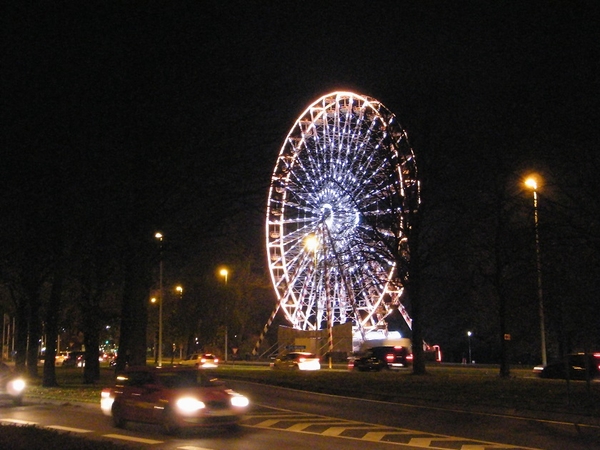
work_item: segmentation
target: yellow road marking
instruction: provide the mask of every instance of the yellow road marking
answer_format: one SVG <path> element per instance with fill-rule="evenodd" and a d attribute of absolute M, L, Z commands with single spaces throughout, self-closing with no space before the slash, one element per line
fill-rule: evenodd
<path fill-rule="evenodd" d="M 104 434 L 103 437 L 122 440 L 135 442 L 149 444 L 160 444 L 165 442 L 163 441 L 140 438 L 123 435 L 115 434 Z"/>
<path fill-rule="evenodd" d="M 16 419 L 12 419 L 8 418 L 10 419 L 0 419 L 1 422 L 5 422 L 23 425 L 36 425 L 37 423 L 38 422 L 27 421 Z"/>
<path fill-rule="evenodd" d="M 56 430 L 72 432 L 79 433 L 89 433 L 93 431 L 93 430 L 82 429 L 56 425 L 49 425 L 51 426 L 46 426 L 46 428 L 54 429 Z"/>

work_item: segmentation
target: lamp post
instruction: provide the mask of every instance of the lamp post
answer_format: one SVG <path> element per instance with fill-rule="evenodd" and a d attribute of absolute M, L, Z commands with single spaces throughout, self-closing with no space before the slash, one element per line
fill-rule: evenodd
<path fill-rule="evenodd" d="M 542 282 L 541 265 L 540 243 L 539 234 L 538 209 L 538 195 L 537 191 L 538 187 L 536 179 L 531 176 L 524 181 L 526 186 L 532 189 L 533 193 L 534 222 L 535 234 L 536 259 L 537 281 L 538 303 L 540 323 L 541 351 L 542 361 L 542 365 L 546 366 L 547 362 L 545 328 Z"/>
<path fill-rule="evenodd" d="M 158 297 L 159 307 L 159 314 L 158 347 L 157 354 L 158 352 L 157 364 L 158 368 L 162 366 L 162 352 L 163 330 L 163 266 L 163 262 L 162 247 L 163 237 L 162 233 L 158 232 L 155 234 L 155 238 L 159 240 L 160 257 L 159 264 L 159 293 Z"/>
<path fill-rule="evenodd" d="M 182 303 L 183 297 L 183 287 L 180 285 L 176 285 L 175 290 L 179 296 L 179 304 L 176 309 L 176 310 L 181 311 L 183 307 Z M 183 357 L 183 344 L 182 342 L 180 346 L 179 344 L 179 358 L 182 359 Z M 172 361 L 171 362 L 173 365 L 175 351 L 177 347 L 175 343 L 173 343 Z"/>
<path fill-rule="evenodd" d="M 472 362 L 471 343 L 471 340 L 472 332 L 470 331 L 467 332 L 468 340 L 468 346 L 469 364 L 473 363 Z"/>
<path fill-rule="evenodd" d="M 225 333 L 224 356 L 224 361 L 227 362 L 228 360 L 228 319 L 227 298 L 227 294 L 225 297 Z M 224 277 L 225 285 L 227 288 L 228 280 L 228 271 L 226 268 L 222 268 L 219 272 L 220 275 Z"/>
<path fill-rule="evenodd" d="M 319 304 L 318 302 L 316 285 L 317 281 L 317 252 L 319 245 L 318 237 L 314 234 L 309 234 L 305 239 L 304 243 L 305 247 L 309 252 L 313 253 L 313 261 L 314 265 L 313 269 L 314 273 L 314 281 L 315 285 L 313 291 L 315 294 L 315 329 L 318 330 L 320 329 L 319 313 Z"/>

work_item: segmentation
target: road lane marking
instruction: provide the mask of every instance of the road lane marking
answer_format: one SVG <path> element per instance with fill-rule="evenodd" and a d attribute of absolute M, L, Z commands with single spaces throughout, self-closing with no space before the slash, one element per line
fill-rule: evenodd
<path fill-rule="evenodd" d="M 180 446 L 182 447 L 177 447 L 178 450 L 213 450 L 213 449 L 201 447 L 191 446 Z"/>
<path fill-rule="evenodd" d="M 89 433 L 94 431 L 92 430 L 91 430 L 76 428 L 69 427 L 57 425 L 50 425 L 45 427 L 47 428 L 61 431 L 65 431 L 77 433 Z"/>
<path fill-rule="evenodd" d="M 36 425 L 37 423 L 38 422 L 26 421 L 17 419 L 3 418 L 4 419 L 0 419 L 1 422 L 6 422 L 21 425 Z"/>
<path fill-rule="evenodd" d="M 147 444 L 161 444 L 165 442 L 163 441 L 153 440 L 151 439 L 139 438 L 125 435 L 115 434 L 106 434 L 101 436 L 103 437 L 128 441 Z"/>

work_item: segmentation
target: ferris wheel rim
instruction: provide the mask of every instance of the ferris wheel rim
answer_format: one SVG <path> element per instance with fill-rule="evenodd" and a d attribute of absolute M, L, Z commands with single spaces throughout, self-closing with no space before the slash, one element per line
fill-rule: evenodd
<path fill-rule="evenodd" d="M 390 133 L 379 139 L 389 139 L 389 134 L 397 133 L 401 139 L 406 139 L 406 134 L 396 121 L 394 115 L 379 101 L 371 97 L 347 91 L 337 91 L 322 96 L 307 107 L 298 118 L 288 133 L 280 150 L 272 176 L 267 205 L 266 237 L 271 278 L 279 301 L 286 316 L 295 328 L 319 329 L 319 299 L 315 292 L 312 304 L 305 304 L 303 297 L 310 288 L 308 278 L 317 272 L 317 254 L 315 250 L 313 268 L 309 256 L 301 244 L 308 233 L 316 233 L 320 227 L 324 242 L 325 230 L 332 226 L 335 220 L 339 221 L 337 233 L 352 231 L 352 216 L 355 223 L 362 212 L 346 199 L 345 210 L 335 211 L 327 196 L 334 196 L 338 202 L 342 191 L 339 187 L 342 178 L 332 181 L 330 186 L 319 185 L 320 192 L 308 191 L 302 183 L 309 184 L 310 177 L 304 176 L 312 170 L 315 177 L 321 176 L 319 155 L 314 155 L 314 161 L 304 154 L 305 160 L 301 160 L 301 152 L 310 150 L 319 137 L 315 130 L 328 120 L 327 113 L 335 106 L 337 115 L 341 109 L 340 104 L 345 105 L 347 115 L 351 114 L 354 106 L 359 107 L 363 115 L 372 113 L 370 125 L 379 120 L 391 129 Z M 370 275 L 373 280 L 372 286 L 378 293 L 378 299 L 367 306 L 368 313 L 353 318 L 358 327 L 366 327 L 377 313 L 376 309 L 380 308 L 384 295 L 400 297 L 401 293 L 388 288 L 394 272 L 394 263 L 388 261 L 386 267 L 380 268 L 373 261 L 370 266 L 377 267 L 377 276 Z M 340 275 L 339 295 L 348 295 L 355 291 L 340 286 L 350 281 L 350 275 L 344 278 Z M 354 121 L 356 139 L 363 126 L 362 119 Z M 321 290 L 325 289 L 325 282 L 331 278 L 328 273 L 327 280 L 321 279 Z M 304 171 L 300 171 L 301 163 L 307 166 L 315 164 Z M 290 284 L 301 281 L 296 289 L 291 289 Z M 324 260 L 334 261 L 334 256 L 323 256 Z M 310 323 L 310 317 L 317 308 L 314 321 Z M 320 208 L 307 205 L 314 201 Z M 413 154 L 403 157 L 407 159 L 415 158 Z M 334 265 L 323 265 L 331 271 Z M 347 128 L 351 121 L 342 121 Z M 303 310 L 303 307 L 312 308 L 312 312 Z M 361 179 L 366 185 L 370 179 Z M 349 263 L 350 259 L 346 258 L 346 270 Z M 356 189 L 365 188 L 358 183 Z M 322 211 L 319 218 L 315 211 Z M 357 150 L 349 144 L 348 149 Z M 328 252 L 336 252 L 334 247 Z M 376 211 L 366 212 L 375 215 Z M 298 151 L 289 151 L 290 147 Z M 384 282 L 380 281 L 384 273 Z M 293 167 L 299 174 L 294 174 Z M 328 293 L 332 286 L 327 286 Z M 366 265 L 363 270 L 370 269 Z"/>

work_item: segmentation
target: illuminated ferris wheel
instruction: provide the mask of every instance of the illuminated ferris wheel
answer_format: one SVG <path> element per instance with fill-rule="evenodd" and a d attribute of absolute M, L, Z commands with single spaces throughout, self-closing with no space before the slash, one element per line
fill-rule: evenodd
<path fill-rule="evenodd" d="M 349 92 L 334 92 L 318 99 L 301 114 L 287 136 L 278 156 L 271 180 L 267 209 L 266 236 L 270 273 L 279 304 L 291 326 L 301 330 L 317 330 L 351 321 L 354 333 L 364 339 L 367 334 L 386 330 L 386 317 L 394 308 L 400 311 L 410 328 L 411 321 L 402 304 L 404 273 L 397 255 L 409 259 L 406 233 L 411 213 L 419 204 L 419 188 L 415 158 L 404 131 L 390 111 L 375 99 Z"/>

